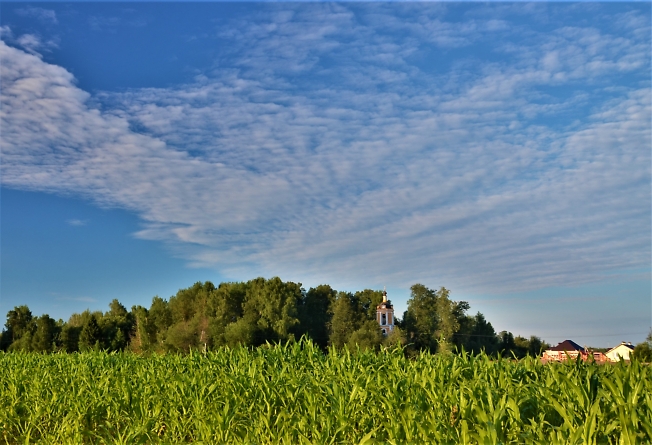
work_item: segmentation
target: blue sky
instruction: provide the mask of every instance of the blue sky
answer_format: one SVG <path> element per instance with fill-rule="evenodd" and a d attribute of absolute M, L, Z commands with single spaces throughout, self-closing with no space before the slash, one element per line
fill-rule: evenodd
<path fill-rule="evenodd" d="M 386 287 L 400 312 L 405 309 L 410 285 L 419 282 L 433 288 L 448 287 L 453 299 L 470 301 L 472 312 L 482 311 L 497 329 L 556 342 L 568 338 L 598 347 L 643 340 L 652 325 L 651 258 L 651 173 L 650 4 L 635 3 L 1 3 L 1 193 L 2 197 L 0 317 L 17 304 L 28 304 L 32 311 L 66 319 L 74 310 L 106 309 L 111 298 L 147 306 L 155 294 L 166 298 L 196 281 L 228 281 L 275 276 L 312 286 L 326 282 L 341 291 Z"/>

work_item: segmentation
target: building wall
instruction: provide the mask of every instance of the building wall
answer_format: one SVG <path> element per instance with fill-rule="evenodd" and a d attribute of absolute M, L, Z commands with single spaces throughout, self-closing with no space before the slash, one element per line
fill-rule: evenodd
<path fill-rule="evenodd" d="M 621 356 L 625 360 L 630 360 L 630 355 L 633 351 L 625 345 L 620 345 L 605 353 L 605 354 L 608 359 L 612 361 L 619 361 Z"/>
<path fill-rule="evenodd" d="M 378 308 L 377 311 L 377 321 L 382 329 L 386 329 L 386 333 L 393 331 L 394 325 L 393 309 L 385 308 Z M 385 314 L 385 322 L 383 325 L 382 318 Z"/>

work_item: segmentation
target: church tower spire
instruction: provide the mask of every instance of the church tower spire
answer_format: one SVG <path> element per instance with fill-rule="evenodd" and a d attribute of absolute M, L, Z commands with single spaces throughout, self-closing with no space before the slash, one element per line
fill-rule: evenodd
<path fill-rule="evenodd" d="M 383 294 L 383 300 L 377 307 L 377 320 L 384 335 L 387 335 L 393 331 L 394 327 L 394 310 L 390 300 L 388 300 L 387 295 L 386 287 L 384 287 Z"/>

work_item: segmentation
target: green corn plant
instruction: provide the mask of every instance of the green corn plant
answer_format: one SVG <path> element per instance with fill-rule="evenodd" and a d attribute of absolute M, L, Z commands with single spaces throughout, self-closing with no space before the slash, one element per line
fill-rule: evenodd
<path fill-rule="evenodd" d="M 142 356 L 99 352 L 45 355 L 25 353 L 0 354 L 0 441 L 8 444 L 27 443 L 312 443 L 328 444 L 357 443 L 487 443 L 491 444 L 550 443 L 615 444 L 652 442 L 652 377 L 649 366 L 637 362 L 603 366 L 592 363 L 572 362 L 544 365 L 532 357 L 517 361 L 470 355 L 421 355 L 408 359 L 400 348 L 371 352 L 332 349 L 326 354 L 307 340 L 282 345 L 267 345 L 256 349 L 226 348 L 204 354 Z"/>

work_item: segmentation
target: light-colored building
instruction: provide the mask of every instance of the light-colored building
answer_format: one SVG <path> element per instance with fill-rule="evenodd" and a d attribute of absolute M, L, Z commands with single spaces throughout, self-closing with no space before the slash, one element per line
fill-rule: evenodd
<path fill-rule="evenodd" d="M 615 362 L 619 361 L 621 358 L 626 361 L 630 361 L 630 354 L 634 351 L 634 346 L 629 342 L 622 342 L 621 344 L 609 350 L 605 354 L 608 360 Z"/>
<path fill-rule="evenodd" d="M 387 293 L 385 289 L 383 292 L 383 300 L 377 307 L 377 320 L 384 335 L 388 335 L 393 331 L 394 327 L 394 311 L 393 307 L 391 303 L 387 298 Z"/>

